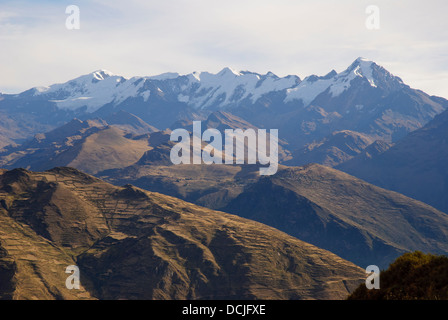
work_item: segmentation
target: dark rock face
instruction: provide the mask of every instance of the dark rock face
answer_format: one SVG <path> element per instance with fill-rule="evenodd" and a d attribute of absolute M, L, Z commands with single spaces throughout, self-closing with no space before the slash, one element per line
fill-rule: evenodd
<path fill-rule="evenodd" d="M 0 245 L 0 300 L 12 300 L 16 284 L 15 283 L 14 276 L 17 271 L 17 267 L 14 261 L 13 257 L 10 256 L 5 249 L 1 247 L 1 242 Z"/>

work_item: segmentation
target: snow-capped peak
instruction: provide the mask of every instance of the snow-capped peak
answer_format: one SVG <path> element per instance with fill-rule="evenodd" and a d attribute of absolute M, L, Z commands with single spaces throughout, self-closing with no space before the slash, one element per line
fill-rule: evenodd
<path fill-rule="evenodd" d="M 116 75 L 111 72 L 107 70 L 101 69 L 99 70 L 97 70 L 90 74 L 94 77 L 92 78 L 94 78 L 98 80 L 105 80 L 103 79 Z"/>
<path fill-rule="evenodd" d="M 229 67 L 226 67 L 220 71 L 217 75 L 222 76 L 241 76 L 241 73 L 236 71 Z"/>
<path fill-rule="evenodd" d="M 156 90 L 160 91 L 161 82 L 168 81 L 172 82 L 169 86 L 179 102 L 184 102 L 195 108 L 219 108 L 238 103 L 245 99 L 249 99 L 253 103 L 265 94 L 275 91 L 279 91 L 296 86 L 301 80 L 296 76 L 289 76 L 281 78 L 270 72 L 266 75 L 262 75 L 252 72 L 245 71 L 238 72 L 231 68 L 227 67 L 215 74 L 207 72 L 194 72 L 185 76 L 174 73 L 167 73 L 156 76 L 126 78 L 116 75 L 106 70 L 98 70 L 61 84 L 57 84 L 44 88 L 35 88 L 34 95 L 44 95 L 46 99 L 56 103 L 60 108 L 74 110 L 85 107 L 88 112 L 92 112 L 104 105 L 110 103 L 118 104 L 129 98 L 141 97 L 144 101 L 148 101 L 155 84 Z"/>
<path fill-rule="evenodd" d="M 374 81 L 372 73 L 373 69 L 373 66 L 376 65 L 373 61 L 371 61 L 365 58 L 359 57 L 348 67 L 346 71 L 342 73 L 344 76 L 348 76 L 352 72 L 355 76 L 362 77 L 366 78 L 373 87 L 376 87 L 375 81 Z"/>
<path fill-rule="evenodd" d="M 392 75 L 383 68 L 372 61 L 359 57 L 348 68 L 339 73 L 333 70 L 324 76 L 311 75 L 302 80 L 297 76 L 279 77 L 271 72 L 263 74 L 247 71 L 236 71 L 231 68 L 227 67 L 215 74 L 207 72 L 195 72 L 185 75 L 180 75 L 176 73 L 166 73 L 154 76 L 126 78 L 116 75 L 109 71 L 101 69 L 74 79 L 65 83 L 36 88 L 32 91 L 35 96 L 42 96 L 50 101 L 55 102 L 60 108 L 74 110 L 85 107 L 87 111 L 92 112 L 109 103 L 118 104 L 129 98 L 138 98 L 146 102 L 153 92 L 157 98 L 163 90 L 164 97 L 186 103 L 192 107 L 202 109 L 217 109 L 236 106 L 242 103 L 254 103 L 267 94 L 280 91 L 286 92 L 285 102 L 297 100 L 302 100 L 305 106 L 309 105 L 316 97 L 325 92 L 334 97 L 340 95 L 351 87 L 355 78 L 360 85 L 387 90 L 396 90 L 404 85 L 399 78 Z"/>
<path fill-rule="evenodd" d="M 323 77 L 313 75 L 305 78 L 303 82 L 296 87 L 288 90 L 285 102 L 296 100 L 302 100 L 305 106 L 310 104 L 318 95 L 328 90 L 330 94 L 334 97 L 339 95 L 351 87 L 352 81 L 357 78 L 362 78 L 366 80 L 370 86 L 376 88 L 379 80 L 374 74 L 378 75 L 378 71 L 382 69 L 382 72 L 387 73 L 389 78 L 396 78 L 374 62 L 363 57 L 359 57 L 345 70 L 339 73 L 333 71 Z"/>
<path fill-rule="evenodd" d="M 371 64 L 375 63 L 375 62 L 366 58 L 362 57 L 358 57 L 354 62 L 355 63 L 364 63 Z"/>
<path fill-rule="evenodd" d="M 172 72 L 168 72 L 159 75 L 151 76 L 147 77 L 147 79 L 162 81 L 167 80 L 175 79 L 181 76 L 179 75 L 181 74 Z"/>
<path fill-rule="evenodd" d="M 48 87 L 44 87 L 34 88 L 34 95 L 45 95 L 51 101 L 56 103 L 60 108 L 64 109 L 75 110 L 84 106 L 90 112 L 94 111 L 104 105 L 113 102 L 119 103 L 130 97 L 136 96 L 141 93 L 143 97 L 148 98 L 150 94 L 141 92 L 144 82 L 142 77 L 136 77 L 127 79 L 121 76 L 115 75 L 111 72 L 106 70 L 97 70 L 93 72 L 79 77 L 62 84 L 55 84 Z"/>
<path fill-rule="evenodd" d="M 228 67 L 215 74 L 205 72 L 195 73 L 188 75 L 189 83 L 183 86 L 181 91 L 178 96 L 179 101 L 187 103 L 193 107 L 205 109 L 210 107 L 217 108 L 223 107 L 240 102 L 245 99 L 249 99 L 253 103 L 265 94 L 275 91 L 279 91 L 291 88 L 298 84 L 301 80 L 296 76 L 290 76 L 282 78 L 275 76 L 272 72 L 263 76 L 256 73 L 245 71 L 238 72 Z"/>

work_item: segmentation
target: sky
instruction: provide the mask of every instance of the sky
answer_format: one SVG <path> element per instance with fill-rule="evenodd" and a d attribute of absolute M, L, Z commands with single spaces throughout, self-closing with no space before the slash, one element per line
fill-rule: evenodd
<path fill-rule="evenodd" d="M 186 74 L 196 71 L 218 72 L 226 66 L 238 71 L 245 70 L 264 74 L 270 71 L 280 76 L 293 74 L 303 78 L 311 74 L 324 75 L 333 69 L 339 72 L 344 70 L 358 57 L 364 57 L 374 61 L 402 79 L 407 84 L 430 94 L 448 98 L 448 21 L 446 14 L 448 7 L 446 0 L 198 0 L 167 0 L 159 1 L 115 0 L 63 1 L 52 0 L 40 1 L 0 0 L 0 93 L 18 93 L 32 87 L 64 82 L 99 69 L 105 69 L 124 77 L 156 75 L 167 72 Z M 79 7 L 80 29 L 70 29 L 65 26 L 68 15 L 65 8 L 71 4 Z M 374 16 L 365 10 L 372 4 L 379 10 L 379 29 L 368 29 L 366 23 Z"/>

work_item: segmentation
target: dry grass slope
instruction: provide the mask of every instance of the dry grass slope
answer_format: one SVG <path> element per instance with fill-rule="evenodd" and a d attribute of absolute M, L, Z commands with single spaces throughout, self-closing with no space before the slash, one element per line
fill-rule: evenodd
<path fill-rule="evenodd" d="M 34 173 L 21 169 L 0 172 L 0 267 L 9 270 L 10 293 L 14 299 L 78 299 L 82 298 L 117 299 L 215 299 L 219 298 L 242 299 L 342 299 L 363 280 L 363 270 L 331 253 L 289 236 L 268 226 L 232 215 L 208 209 L 164 195 L 141 190 L 132 186 L 116 187 L 71 168 L 57 168 L 46 172 Z M 80 267 L 83 290 L 78 291 L 65 289 L 65 266 L 75 264 Z M 0 293 L 7 297 L 6 291 Z"/>

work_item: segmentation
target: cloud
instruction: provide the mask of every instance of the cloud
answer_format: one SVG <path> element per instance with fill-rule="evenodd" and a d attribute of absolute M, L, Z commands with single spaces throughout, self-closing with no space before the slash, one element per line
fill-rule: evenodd
<path fill-rule="evenodd" d="M 4 14 L 0 16 L 0 68 L 0 91 L 13 90 L 19 91 L 34 86 L 60 82 L 100 68 L 104 68 L 125 76 L 157 74 L 170 71 L 185 73 L 204 70 L 216 72 L 226 66 L 263 73 L 271 71 L 279 75 L 296 74 L 302 77 L 313 73 L 325 74 L 333 68 L 339 71 L 345 68 L 359 55 L 376 61 L 411 85 L 431 93 L 448 97 L 447 58 L 448 23 L 441 8 L 445 6 L 442 0 L 374 1 L 380 9 L 381 28 L 374 31 L 365 29 L 366 7 L 370 2 L 358 0 L 321 1 L 269 0 L 219 1 L 215 0 L 115 1 L 77 1 L 81 11 L 81 30 L 69 30 L 65 29 L 65 7 L 71 3 L 67 1 L 6 1 L 2 6 Z"/>

